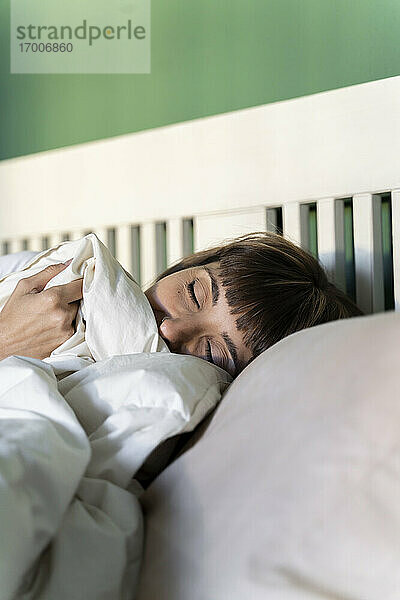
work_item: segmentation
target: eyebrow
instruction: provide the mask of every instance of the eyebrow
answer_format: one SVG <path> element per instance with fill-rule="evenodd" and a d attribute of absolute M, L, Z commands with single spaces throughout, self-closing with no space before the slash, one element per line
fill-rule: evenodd
<path fill-rule="evenodd" d="M 212 305 L 214 306 L 217 302 L 219 298 L 220 292 L 218 283 L 214 275 L 211 270 L 206 266 L 204 266 L 204 270 L 206 271 L 209 276 L 211 281 L 212 297 Z"/>
<path fill-rule="evenodd" d="M 241 362 L 239 362 L 237 352 L 237 348 L 236 346 L 226 331 L 221 334 L 224 340 L 231 355 L 234 365 L 235 369 L 235 373 L 238 373 L 242 366 Z M 217 302 L 220 295 L 220 291 L 218 283 L 214 275 L 211 270 L 206 266 L 203 267 L 209 276 L 211 281 L 212 295 L 212 301 L 213 307 Z"/>

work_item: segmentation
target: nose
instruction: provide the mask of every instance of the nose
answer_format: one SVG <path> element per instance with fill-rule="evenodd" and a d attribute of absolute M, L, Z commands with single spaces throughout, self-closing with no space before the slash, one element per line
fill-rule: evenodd
<path fill-rule="evenodd" d="M 159 330 L 162 337 L 167 343 L 171 351 L 177 353 L 190 353 L 190 347 L 195 335 L 200 330 L 193 315 L 185 317 L 177 318 L 165 317 L 159 326 Z"/>

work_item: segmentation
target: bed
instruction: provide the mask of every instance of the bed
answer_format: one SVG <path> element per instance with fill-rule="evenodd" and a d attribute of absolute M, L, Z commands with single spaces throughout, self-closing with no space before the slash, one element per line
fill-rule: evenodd
<path fill-rule="evenodd" d="M 400 597 L 400 510 L 400 420 L 398 394 L 400 387 L 400 76 L 383 80 L 102 141 L 7 161 L 0 164 L 1 219 L 0 236 L 3 253 L 44 247 L 94 231 L 120 261 L 146 287 L 157 274 L 180 257 L 244 233 L 265 229 L 281 233 L 317 255 L 337 284 L 356 300 L 367 316 L 311 328 L 288 337 L 258 357 L 235 381 L 216 410 L 187 441 L 161 448 L 152 458 L 148 487 L 140 499 L 145 512 L 145 551 L 137 600 L 242 600 L 304 600 L 321 599 L 394 600 Z"/>

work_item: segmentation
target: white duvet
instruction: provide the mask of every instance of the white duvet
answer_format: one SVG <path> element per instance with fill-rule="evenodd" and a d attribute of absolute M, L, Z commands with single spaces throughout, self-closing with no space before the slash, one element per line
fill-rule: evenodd
<path fill-rule="evenodd" d="M 72 263 L 64 270 L 50 280 L 45 289 L 72 281 L 83 277 L 83 297 L 76 321 L 76 332 L 70 339 L 53 351 L 46 361 L 53 365 L 59 373 L 80 368 L 95 361 L 102 360 L 114 355 L 144 352 L 168 352 L 168 348 L 160 336 L 152 309 L 146 297 L 136 282 L 121 266 L 95 234 L 89 234 L 80 240 L 62 243 L 55 247 L 34 255 L 22 269 L 4 276 L 0 280 L 0 310 L 20 280 L 38 273 L 49 265 L 64 262 L 72 258 Z M 14 260 L 18 265 L 18 254 Z"/>
<path fill-rule="evenodd" d="M 84 299 L 76 336 L 58 349 L 45 361 L 11 356 L 0 363 L 0 600 L 130 600 L 134 598 L 142 548 L 142 517 L 138 498 L 140 487 L 133 477 L 152 450 L 168 437 L 193 429 L 216 404 L 231 379 L 227 373 L 196 357 L 170 354 L 160 341 L 152 311 L 141 291 L 94 236 L 87 236 L 74 250 L 74 262 L 56 283 L 84 274 Z M 0 281 L 0 297 L 4 300 L 11 292 L 19 275 L 15 274 Z M 47 254 L 32 258 L 30 265 L 40 271 Z M 75 257 L 84 250 L 90 255 L 83 260 Z M 54 262 L 71 258 L 57 255 Z M 95 260 L 90 260 L 99 247 Z"/>

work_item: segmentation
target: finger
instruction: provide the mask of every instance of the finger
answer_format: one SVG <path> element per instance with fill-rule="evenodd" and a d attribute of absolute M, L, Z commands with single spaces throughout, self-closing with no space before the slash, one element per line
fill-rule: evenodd
<path fill-rule="evenodd" d="M 50 280 L 65 269 L 68 265 L 62 263 L 50 265 L 38 273 L 24 279 L 27 285 L 31 286 L 29 290 L 30 293 L 35 292 L 41 292 Z"/>
<path fill-rule="evenodd" d="M 65 284 L 57 286 L 52 286 L 53 294 L 56 289 L 60 295 L 60 298 L 66 303 L 70 303 L 82 299 L 82 289 L 83 279 L 81 278 Z M 51 290 L 47 290 L 42 293 L 46 295 L 46 292 Z"/>

